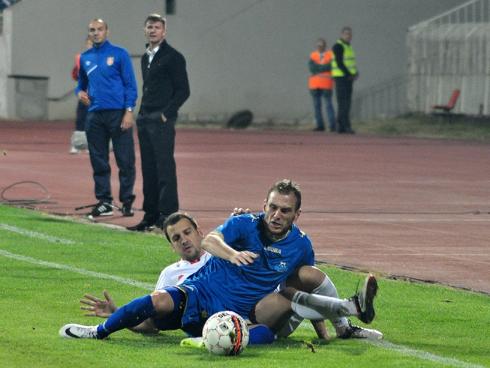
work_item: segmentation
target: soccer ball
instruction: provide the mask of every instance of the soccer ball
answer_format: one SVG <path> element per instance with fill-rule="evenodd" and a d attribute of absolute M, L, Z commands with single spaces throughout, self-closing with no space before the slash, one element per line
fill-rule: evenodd
<path fill-rule="evenodd" d="M 221 355 L 235 356 L 240 354 L 247 345 L 249 340 L 249 332 L 248 327 L 244 319 L 236 313 L 229 311 L 224 311 L 213 314 L 205 323 L 202 334 L 204 344 L 208 351 L 214 354 Z"/>

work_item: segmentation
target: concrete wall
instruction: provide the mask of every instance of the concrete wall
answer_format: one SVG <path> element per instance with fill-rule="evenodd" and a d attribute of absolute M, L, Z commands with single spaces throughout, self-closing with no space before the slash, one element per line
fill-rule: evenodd
<path fill-rule="evenodd" d="M 142 31 L 144 18 L 148 13 L 156 11 L 164 13 L 163 1 L 154 0 L 133 1 L 127 0 L 86 0 L 82 1 L 70 0 L 24 0 L 12 7 L 12 69 L 10 74 L 40 76 L 49 76 L 48 98 L 58 99 L 64 96 L 75 86 L 75 82 L 71 80 L 70 72 L 74 62 L 74 55 L 83 48 L 85 38 L 89 21 L 94 18 L 103 18 L 108 22 L 110 31 L 110 38 L 112 42 L 126 47 L 130 53 L 141 53 L 144 49 L 145 40 Z M 59 102 L 49 102 L 49 117 L 53 119 L 66 118 L 72 118 L 75 112 L 76 100 L 75 96 L 70 95 Z"/>
<path fill-rule="evenodd" d="M 9 82 L 8 78 L 11 68 L 11 27 L 11 10 L 5 10 L 3 14 L 3 31 L 0 37 L 0 117 L 4 117 L 9 116 L 8 108 L 9 104 L 8 99 Z"/>
<path fill-rule="evenodd" d="M 314 46 L 317 37 L 325 37 L 330 45 L 335 41 L 342 25 L 352 25 L 354 32 L 353 45 L 357 53 L 361 77 L 355 89 L 368 88 L 406 70 L 406 31 L 409 26 L 465 1 L 462 0 L 328 0 L 233 0 L 176 0 L 176 15 L 168 15 L 168 41 L 187 57 L 191 86 L 191 97 L 181 111 L 191 117 L 222 117 L 240 109 L 249 108 L 259 117 L 277 120 L 298 120 L 311 119 L 311 103 L 307 88 L 307 59 Z M 12 67 L 9 74 L 49 76 L 48 98 L 57 99 L 75 86 L 69 76 L 74 54 L 82 48 L 87 25 L 91 18 L 101 17 L 107 20 L 111 33 L 110 40 L 125 47 L 133 54 L 140 54 L 144 51 L 143 20 L 147 14 L 155 11 L 164 13 L 164 1 L 148 0 L 42 0 L 23 0 L 12 8 Z M 75 101 L 73 97 L 49 104 L 49 116 L 54 119 L 74 117 Z M 138 60 L 134 60 L 140 82 Z"/>

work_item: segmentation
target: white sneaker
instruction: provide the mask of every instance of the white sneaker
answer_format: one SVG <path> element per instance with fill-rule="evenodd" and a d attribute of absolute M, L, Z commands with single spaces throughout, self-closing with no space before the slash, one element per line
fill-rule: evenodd
<path fill-rule="evenodd" d="M 72 154 L 78 154 L 80 151 L 76 148 L 73 146 L 71 146 L 69 153 Z"/>
<path fill-rule="evenodd" d="M 76 324 L 67 324 L 62 327 L 59 331 L 59 335 L 66 338 L 84 338 L 97 339 L 97 326 L 87 326 Z"/>
<path fill-rule="evenodd" d="M 383 339 L 383 333 L 377 330 L 364 328 L 357 326 L 351 324 L 349 319 L 349 325 L 345 327 L 343 331 L 337 331 L 337 337 L 342 339 L 357 338 L 363 338 L 373 340 L 379 340 Z"/>

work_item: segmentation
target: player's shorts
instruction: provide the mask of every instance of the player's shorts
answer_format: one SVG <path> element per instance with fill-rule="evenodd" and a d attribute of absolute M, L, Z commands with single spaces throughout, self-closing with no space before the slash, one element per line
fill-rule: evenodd
<path fill-rule="evenodd" d="M 169 330 L 174 330 L 182 328 L 181 321 L 183 312 L 185 308 L 186 300 L 186 295 L 183 291 L 176 287 L 166 287 L 161 290 L 167 292 L 171 297 L 174 303 L 174 309 L 172 313 L 162 318 L 153 318 L 154 323 L 157 328 L 162 331 Z"/>
<path fill-rule="evenodd" d="M 164 287 L 162 290 L 168 293 L 171 297 L 174 303 L 174 309 L 171 314 L 161 318 L 153 318 L 155 327 L 162 331 L 181 329 L 190 335 L 196 337 L 201 336 L 203 327 L 208 315 L 203 309 L 202 311 L 200 305 L 198 302 L 199 299 L 193 289 L 178 286 L 176 287 Z"/>

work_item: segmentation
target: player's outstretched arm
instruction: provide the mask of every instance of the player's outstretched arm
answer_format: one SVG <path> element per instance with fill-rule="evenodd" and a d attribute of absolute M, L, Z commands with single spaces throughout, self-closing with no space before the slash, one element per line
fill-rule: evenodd
<path fill-rule="evenodd" d="M 88 311 L 84 316 L 107 318 L 118 309 L 112 298 L 108 292 L 105 289 L 103 293 L 105 300 L 100 299 L 94 296 L 89 294 L 85 294 L 83 299 L 80 300 L 80 303 L 83 304 L 80 308 L 83 310 Z"/>
<path fill-rule="evenodd" d="M 245 265 L 253 263 L 255 258 L 257 258 L 257 254 L 247 251 L 243 251 L 239 252 L 232 248 L 227 244 L 225 242 L 222 234 L 216 231 L 213 231 L 206 236 L 203 240 L 201 244 L 202 248 L 214 256 L 227 260 L 236 265 Z"/>

